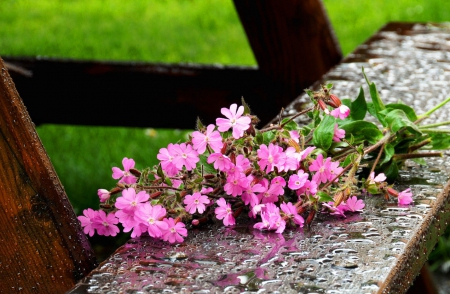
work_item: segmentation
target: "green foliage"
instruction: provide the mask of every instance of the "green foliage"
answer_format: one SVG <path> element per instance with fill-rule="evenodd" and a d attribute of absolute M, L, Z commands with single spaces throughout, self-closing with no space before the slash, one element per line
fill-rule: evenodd
<path fill-rule="evenodd" d="M 330 148 L 332 141 L 334 133 L 334 129 L 336 122 L 336 118 L 332 117 L 334 116 L 326 115 L 322 120 L 316 129 L 313 134 L 313 144 L 319 148 L 320 148 L 324 150 L 328 150 Z"/>

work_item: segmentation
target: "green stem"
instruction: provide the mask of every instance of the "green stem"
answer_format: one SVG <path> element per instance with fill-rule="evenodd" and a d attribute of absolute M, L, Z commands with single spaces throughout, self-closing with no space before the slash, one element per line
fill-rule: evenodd
<path fill-rule="evenodd" d="M 419 127 L 420 129 L 425 128 L 431 128 L 445 125 L 449 125 L 450 123 L 450 121 L 446 121 L 442 122 L 431 124 L 420 126 Z"/>
<path fill-rule="evenodd" d="M 442 157 L 443 155 L 442 153 L 438 152 L 431 152 L 429 153 L 419 153 L 401 154 L 397 154 L 393 156 L 394 159 L 401 160 L 416 158 L 435 157 Z"/>
<path fill-rule="evenodd" d="M 425 113 L 417 117 L 419 118 L 419 119 L 423 117 L 428 116 L 443 106 L 447 103 L 450 102 L 450 97 L 448 98 L 431 109 Z"/>
<path fill-rule="evenodd" d="M 450 129 L 420 129 L 422 132 L 427 133 L 431 133 L 440 134 L 438 133 L 446 134 L 450 133 Z"/>

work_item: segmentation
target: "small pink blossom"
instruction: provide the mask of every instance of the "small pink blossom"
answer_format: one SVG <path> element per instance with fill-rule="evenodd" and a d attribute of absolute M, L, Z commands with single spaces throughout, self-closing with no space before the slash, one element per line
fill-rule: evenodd
<path fill-rule="evenodd" d="M 343 168 L 339 166 L 340 162 L 336 161 L 335 162 L 331 162 L 329 168 L 330 175 L 329 179 L 330 181 L 334 179 L 335 179 L 335 183 L 336 182 L 340 179 L 336 178 L 343 170 Z"/>
<path fill-rule="evenodd" d="M 261 193 L 265 191 L 266 189 L 264 186 L 258 183 L 251 185 L 252 184 L 254 179 L 252 175 L 248 175 L 247 179 L 250 184 L 247 187 L 243 192 L 241 197 L 245 204 L 245 205 L 249 205 L 253 207 L 259 203 L 259 199 L 256 193 Z"/>
<path fill-rule="evenodd" d="M 344 119 L 349 116 L 350 110 L 347 106 L 342 104 L 342 105 L 335 109 L 331 111 L 331 115 L 335 117 L 335 118 Z"/>
<path fill-rule="evenodd" d="M 296 130 L 291 130 L 293 131 L 289 131 L 290 136 L 292 140 L 293 140 L 297 143 L 299 143 L 299 140 L 300 136 L 298 131 Z"/>
<path fill-rule="evenodd" d="M 266 169 L 266 174 L 274 170 L 274 167 L 279 167 L 283 165 L 285 160 L 285 155 L 282 148 L 280 146 L 270 143 L 268 147 L 264 144 L 260 145 L 260 147 L 257 151 L 258 157 L 259 159 L 258 164 L 262 170 Z"/>
<path fill-rule="evenodd" d="M 184 199 L 184 204 L 186 204 L 186 212 L 187 210 L 190 214 L 194 214 L 197 210 L 200 214 L 204 212 L 206 208 L 205 204 L 209 204 L 210 202 L 209 198 L 206 196 L 198 192 L 196 192 L 191 195 L 186 195 Z"/>
<path fill-rule="evenodd" d="M 334 129 L 333 141 L 338 142 L 342 141 L 340 140 L 344 138 L 345 138 L 345 130 L 341 129 L 338 128 L 338 124 L 335 124 Z"/>
<path fill-rule="evenodd" d="M 136 192 L 134 188 L 127 188 L 129 189 L 124 189 L 122 192 L 122 196 L 117 198 L 115 204 L 116 208 L 128 211 L 135 211 L 139 206 L 143 205 L 143 203 L 147 202 L 150 197 L 145 191 L 140 191 L 140 192 L 136 194 Z"/>
<path fill-rule="evenodd" d="M 194 149 L 200 154 L 204 153 L 208 144 L 214 151 L 215 152 L 220 152 L 223 146 L 222 138 L 219 132 L 218 131 L 214 131 L 215 125 L 211 124 L 207 126 L 206 134 L 204 134 L 198 131 L 193 132 L 192 135 L 192 141 Z"/>
<path fill-rule="evenodd" d="M 226 202 L 224 198 L 221 198 L 216 201 L 216 203 L 218 206 L 215 210 L 216 218 L 220 220 L 224 219 L 223 220 L 223 222 L 225 226 L 230 226 L 235 225 L 235 219 L 234 219 L 232 210 L 230 204 Z"/>
<path fill-rule="evenodd" d="M 403 191 L 398 194 L 398 204 L 403 205 L 408 205 L 413 202 L 411 190 L 409 187 L 408 189 L 407 189 Z"/>
<path fill-rule="evenodd" d="M 83 210 L 83 216 L 78 216 L 78 220 L 80 221 L 83 228 L 84 233 L 87 234 L 92 237 L 95 233 L 95 229 L 93 225 L 94 222 L 98 215 L 98 211 L 96 211 L 90 208 Z"/>
<path fill-rule="evenodd" d="M 224 191 L 229 195 L 235 196 L 235 197 L 242 194 L 242 193 L 246 188 L 249 184 L 249 183 L 245 175 L 246 174 L 240 173 L 234 173 L 227 176 L 227 182 L 224 186 Z"/>
<path fill-rule="evenodd" d="M 131 184 L 136 183 L 137 179 L 134 175 L 130 173 L 130 169 L 133 169 L 135 165 L 135 161 L 133 159 L 129 159 L 125 157 L 122 161 L 122 163 L 124 168 L 123 172 L 121 169 L 117 167 L 113 167 L 112 170 L 113 171 L 112 178 L 115 179 L 120 179 L 119 183 Z"/>
<path fill-rule="evenodd" d="M 148 201 L 136 211 L 135 214 L 135 218 L 147 226 L 147 230 L 150 236 L 157 238 L 161 238 L 163 230 L 167 230 L 168 224 L 161 220 L 166 216 L 166 209 L 160 205 L 152 206 Z"/>
<path fill-rule="evenodd" d="M 307 180 L 309 175 L 302 170 L 300 170 L 295 174 L 291 175 L 289 179 L 288 186 L 291 190 L 297 190 L 301 188 L 305 185 L 306 181 Z"/>
<path fill-rule="evenodd" d="M 367 180 L 369 181 L 369 185 L 372 184 L 378 183 L 382 182 L 386 180 L 386 177 L 384 173 L 381 173 L 374 177 L 375 173 L 373 172 L 371 172 Z"/>
<path fill-rule="evenodd" d="M 316 159 L 313 161 L 309 167 L 310 172 L 311 171 L 316 171 L 312 179 L 318 183 L 316 184 L 325 183 L 329 180 L 331 175 L 330 170 L 331 159 L 329 156 L 325 161 L 324 163 L 323 159 L 323 155 L 322 154 L 318 154 Z"/>
<path fill-rule="evenodd" d="M 260 214 L 262 222 L 256 223 L 253 227 L 260 230 L 275 230 L 277 234 L 278 233 L 282 233 L 285 229 L 286 223 L 280 215 L 279 210 L 279 209 L 275 204 L 271 203 L 267 203 L 262 209 Z"/>
<path fill-rule="evenodd" d="M 225 108 L 222 108 L 221 111 L 222 114 L 227 117 L 227 119 L 221 118 L 216 118 L 216 124 L 220 132 L 225 132 L 232 128 L 232 134 L 235 139 L 240 139 L 243 135 L 245 130 L 247 130 L 250 126 L 251 121 L 250 117 L 241 115 L 244 113 L 244 108 L 245 107 L 241 106 L 237 109 L 237 104 L 232 104 L 229 109 Z"/>
<path fill-rule="evenodd" d="M 107 199 L 108 201 L 111 195 L 109 191 L 105 189 L 98 189 L 97 195 L 99 196 L 99 201 L 103 203 L 107 201 Z"/>
<path fill-rule="evenodd" d="M 344 204 L 344 208 L 346 211 L 350 211 L 354 212 L 362 209 L 366 206 L 365 205 L 362 199 L 357 199 L 357 197 L 355 196 L 348 198 L 347 200 Z"/>
<path fill-rule="evenodd" d="M 296 152 L 295 148 L 293 147 L 288 147 L 285 151 L 285 161 L 283 165 L 280 169 L 280 171 L 283 170 L 285 171 L 296 170 L 298 169 L 301 158 L 301 154 Z"/>
<path fill-rule="evenodd" d="M 119 221 L 115 216 L 114 212 L 112 212 L 107 215 L 106 214 L 103 210 L 99 210 L 98 213 L 97 217 L 94 224 L 93 225 L 97 231 L 98 235 L 111 236 L 115 237 L 120 230 L 116 225 Z"/>
<path fill-rule="evenodd" d="M 167 224 L 167 228 L 163 233 L 162 238 L 164 241 L 168 241 L 169 243 L 182 242 L 185 240 L 182 238 L 187 236 L 187 229 L 185 228 L 185 224 L 182 222 L 176 222 L 176 224 L 174 218 L 170 218 L 168 219 L 166 218 L 162 220 Z"/>
<path fill-rule="evenodd" d="M 193 169 L 196 167 L 196 163 L 199 162 L 199 159 L 197 151 L 193 150 L 192 146 L 188 144 L 182 143 L 181 144 L 177 144 L 173 145 L 174 157 L 173 162 L 178 169 L 180 169 L 184 166 L 188 171 Z"/>
<path fill-rule="evenodd" d="M 345 214 L 344 213 L 346 209 L 344 204 L 341 203 L 341 204 L 336 207 L 334 207 L 334 202 L 330 201 L 331 202 L 323 203 L 322 205 L 327 208 L 328 208 L 328 210 L 323 212 L 328 212 L 332 215 L 342 216 L 342 217 L 346 218 Z"/>
<path fill-rule="evenodd" d="M 177 174 L 179 170 L 174 163 L 175 156 L 176 156 L 174 148 L 174 144 L 170 143 L 167 148 L 162 148 L 160 149 L 158 155 L 157 153 L 157 157 L 161 162 L 161 167 L 169 176 L 173 176 Z"/>
<path fill-rule="evenodd" d="M 221 153 L 212 153 L 214 154 L 210 154 L 207 160 L 208 163 L 214 163 L 214 168 L 219 170 L 220 171 L 226 171 L 230 169 L 233 165 L 233 164 L 229 158 Z"/>
<path fill-rule="evenodd" d="M 295 224 L 300 225 L 298 226 L 303 227 L 304 223 L 304 221 L 303 217 L 298 214 L 297 209 L 291 202 L 287 202 L 289 203 L 283 203 L 279 206 L 288 218 L 293 220 Z"/>
<path fill-rule="evenodd" d="M 318 187 L 317 183 L 313 180 L 306 180 L 303 186 L 297 190 L 297 195 L 301 196 L 299 195 L 305 194 L 308 196 L 312 196 L 316 195 L 317 191 L 317 187 Z"/>
<path fill-rule="evenodd" d="M 304 150 L 300 152 L 300 160 L 303 160 L 310 155 L 313 150 L 317 148 L 314 146 L 310 146 L 312 147 L 308 147 Z"/>

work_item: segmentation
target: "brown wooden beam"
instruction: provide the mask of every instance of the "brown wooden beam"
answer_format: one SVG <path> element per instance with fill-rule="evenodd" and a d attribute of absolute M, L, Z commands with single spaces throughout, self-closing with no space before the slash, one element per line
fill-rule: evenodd
<path fill-rule="evenodd" d="M 275 107 L 280 108 L 286 105 L 303 92 L 305 88 L 310 86 L 342 59 L 342 54 L 321 1 L 317 0 L 269 0 L 265 1 L 255 0 L 233 0 L 236 8 L 259 66 L 265 77 L 270 80 L 277 97 Z"/>
<path fill-rule="evenodd" d="M 63 293 L 72 287 L 75 282 L 90 272 L 96 265 L 96 260 L 68 199 L 37 134 L 25 107 L 16 90 L 13 82 L 0 57 L 1 78 L 0 83 L 0 223 L 0 278 L 0 293 Z"/>

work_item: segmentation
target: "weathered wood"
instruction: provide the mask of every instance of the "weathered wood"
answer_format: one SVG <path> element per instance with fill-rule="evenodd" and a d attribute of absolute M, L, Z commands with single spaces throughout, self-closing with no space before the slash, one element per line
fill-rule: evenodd
<path fill-rule="evenodd" d="M 174 292 L 189 291 L 231 292 L 264 290 L 285 293 L 329 292 L 340 293 L 405 293 L 425 262 L 432 249 L 450 221 L 450 153 L 446 152 L 444 158 L 427 159 L 427 165 L 421 166 L 409 161 L 395 186 L 399 191 L 411 186 L 414 197 L 414 205 L 400 208 L 395 201 L 386 203 L 383 196 L 366 196 L 364 213 L 350 215 L 345 219 L 319 215 L 310 229 L 288 230 L 281 235 L 273 233 L 262 233 L 253 229 L 246 219 L 240 219 L 235 227 L 225 229 L 222 224 L 190 231 L 188 239 L 182 244 L 174 247 L 147 237 L 131 240 L 73 288 L 70 293 L 101 293 L 113 290 L 120 292 L 173 290 Z M 329 81 L 334 84 L 333 92 L 342 98 L 356 97 L 360 86 L 366 84 L 360 69 L 364 66 L 369 79 L 376 84 L 384 101 L 392 103 L 402 100 L 422 113 L 450 95 L 449 48 L 446 42 L 450 36 L 450 32 L 437 26 L 390 23 L 335 68 L 319 80 L 317 84 Z M 285 108 L 286 115 L 309 102 L 304 94 Z M 448 120 L 450 105 L 434 113 L 432 119 L 436 121 Z"/>
<path fill-rule="evenodd" d="M 218 109 L 241 101 L 243 96 L 254 111 L 265 124 L 276 115 L 276 108 L 269 107 L 278 97 L 270 90 L 271 84 L 256 67 L 243 67 L 185 64 L 164 64 L 88 61 L 14 57 L 3 57 L 16 68 L 11 74 L 34 123 L 39 124 L 45 123 L 144 127 L 193 129 L 198 116 L 205 124 L 214 123 Z"/>
<path fill-rule="evenodd" d="M 91 271 L 96 266 L 96 261 L 86 237 L 83 233 L 69 201 L 37 134 L 30 118 L 3 63 L 0 57 L 1 78 L 0 83 L 0 230 L 0 278 L 0 293 L 63 293 L 72 287 L 76 281 Z"/>
<path fill-rule="evenodd" d="M 234 0 L 234 4 L 247 35 L 250 44 L 261 71 L 272 83 L 272 89 L 278 97 L 271 107 L 279 109 L 289 103 L 296 97 L 303 94 L 303 90 L 315 82 L 342 59 L 342 54 L 322 4 L 321 0 L 286 0 L 282 1 L 276 0 L 261 1 L 255 0 Z"/>

